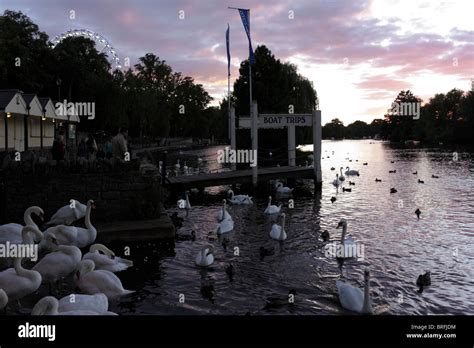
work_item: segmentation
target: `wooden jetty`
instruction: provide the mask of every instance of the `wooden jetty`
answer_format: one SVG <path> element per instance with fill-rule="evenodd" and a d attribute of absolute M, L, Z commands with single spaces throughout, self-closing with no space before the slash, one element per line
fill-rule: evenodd
<path fill-rule="evenodd" d="M 322 183 L 321 164 L 321 110 L 314 110 L 309 114 L 259 114 L 257 102 L 252 101 L 252 117 L 239 117 L 238 122 L 241 129 L 250 128 L 252 132 L 252 151 L 257 154 L 258 144 L 258 129 L 287 128 L 288 138 L 288 166 L 258 168 L 257 166 L 242 170 L 236 170 L 236 163 L 231 163 L 231 171 L 171 177 L 166 177 L 166 153 L 163 161 L 161 177 L 166 178 L 163 183 L 174 189 L 180 189 L 193 187 L 200 188 L 214 186 L 250 183 L 256 188 L 258 182 L 267 181 L 271 179 L 285 179 L 294 180 L 299 178 L 306 179 L 313 179 L 316 187 L 320 187 Z M 313 133 L 313 157 L 314 161 L 312 167 L 296 167 L 296 144 L 295 127 L 312 127 Z M 236 151 L 236 139 L 235 128 L 236 124 L 235 109 L 230 107 L 230 126 L 231 150 Z"/>
<path fill-rule="evenodd" d="M 240 183 L 252 183 L 252 169 L 245 169 L 243 170 L 226 171 L 217 173 L 209 173 L 193 175 L 187 175 L 172 177 L 167 177 L 165 185 L 170 185 L 176 188 L 203 187 L 226 185 L 230 185 Z M 276 167 L 258 168 L 258 180 L 263 182 L 273 179 L 315 179 L 314 169 L 311 167 L 280 166 L 282 167 Z"/>

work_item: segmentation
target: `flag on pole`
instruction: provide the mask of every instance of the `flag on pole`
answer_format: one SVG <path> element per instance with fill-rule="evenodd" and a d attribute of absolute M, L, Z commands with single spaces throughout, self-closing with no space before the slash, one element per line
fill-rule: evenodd
<path fill-rule="evenodd" d="M 251 41 L 250 28 L 250 10 L 248 9 L 238 9 L 242 20 L 243 25 L 247 35 L 249 42 L 249 60 L 250 64 L 255 64 L 255 56 L 253 50 Z"/>
<path fill-rule="evenodd" d="M 230 76 L 230 65 L 231 61 L 230 48 L 230 27 L 228 23 L 228 27 L 226 31 L 226 43 L 227 51 L 228 69 L 228 76 Z"/>

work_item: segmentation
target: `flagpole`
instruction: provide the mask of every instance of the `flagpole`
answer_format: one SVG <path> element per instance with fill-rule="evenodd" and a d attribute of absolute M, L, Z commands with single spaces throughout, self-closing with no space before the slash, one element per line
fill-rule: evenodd
<path fill-rule="evenodd" d="M 231 105 L 230 100 L 230 73 L 228 73 L 228 138 L 231 139 L 231 120 L 230 109 Z"/>
<path fill-rule="evenodd" d="M 249 108 L 250 112 L 249 116 L 252 117 L 252 78 L 251 67 L 250 56 L 249 58 L 249 87 L 250 101 Z M 232 7 L 228 7 L 228 9 L 241 10 L 240 8 Z M 250 19 L 250 9 L 241 9 L 244 10 L 248 10 L 249 17 Z"/>
<path fill-rule="evenodd" d="M 253 110 L 252 83 L 252 66 L 251 57 L 249 54 L 249 103 L 250 101 L 249 107 L 250 113 L 249 115 L 252 121 L 252 149 L 254 154 L 256 154 L 258 150 L 258 128 L 257 113 Z M 252 169 L 252 182 L 254 187 L 258 186 L 257 185 L 258 179 L 258 165 L 255 165 Z M 250 22 L 250 9 L 248 9 L 248 16 Z M 250 40 L 249 42 L 249 49 L 250 47 Z"/>
<path fill-rule="evenodd" d="M 232 136 L 231 133 L 231 129 L 232 131 L 231 124 L 231 113 L 230 106 L 231 108 L 230 95 L 230 68 L 229 66 L 230 62 L 228 62 L 228 137 L 230 141 Z M 229 51 L 229 47 L 230 43 L 229 44 L 230 38 L 230 27 L 228 23 L 228 30 L 229 36 L 227 39 L 227 48 Z"/>
<path fill-rule="evenodd" d="M 252 117 L 252 100 L 253 102 L 252 95 L 252 71 L 251 67 L 252 65 L 249 58 L 249 88 L 250 104 L 250 117 Z"/>
<path fill-rule="evenodd" d="M 250 113 L 249 115 L 252 121 L 252 152 L 255 154 L 258 150 L 258 139 L 257 141 L 258 132 L 257 115 L 253 109 L 252 86 L 252 66 L 250 56 L 249 59 L 249 103 L 249 109 Z M 257 165 L 252 167 L 252 183 L 255 188 L 257 186 L 258 178 L 258 172 Z M 249 15 L 250 17 L 250 10 Z"/>
<path fill-rule="evenodd" d="M 249 67 L 249 116 L 251 120 L 252 127 L 251 128 L 251 133 L 252 149 L 255 154 L 258 150 L 258 133 L 257 108 L 254 109 L 252 91 L 252 59 L 253 52 L 250 52 L 251 45 L 250 32 L 250 25 L 249 23 L 247 33 L 249 41 L 249 57 L 248 61 Z M 258 186 L 257 185 L 258 177 L 258 165 L 252 166 L 252 182 L 254 187 Z M 240 10 L 244 10 L 248 11 L 248 20 L 250 24 L 250 9 L 243 9 L 232 7 L 227 7 L 230 9 Z"/>

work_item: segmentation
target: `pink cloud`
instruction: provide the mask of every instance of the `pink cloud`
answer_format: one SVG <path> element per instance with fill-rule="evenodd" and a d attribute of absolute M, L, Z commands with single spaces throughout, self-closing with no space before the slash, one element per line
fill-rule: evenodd
<path fill-rule="evenodd" d="M 342 64 L 347 57 L 350 68 L 358 69 L 368 66 L 368 71 L 361 71 L 362 78 L 355 83 L 364 96 L 373 99 L 385 99 L 394 96 L 402 89 L 415 88 L 406 81 L 422 73 L 439 74 L 469 80 L 474 74 L 474 31 L 455 28 L 456 18 L 446 20 L 453 20 L 453 28 L 446 36 L 428 32 L 399 35 L 403 13 L 395 13 L 385 21 L 370 16 L 371 1 L 329 0 L 325 1 L 303 0 L 284 0 L 264 1 L 240 0 L 238 6 L 251 9 L 252 36 L 254 47 L 261 43 L 267 45 L 277 57 L 284 61 L 294 56 L 304 57 L 305 63 L 309 65 Z M 79 2 L 71 0 L 44 0 L 40 3 L 32 0 L 2 0 L 1 7 L 25 11 L 51 37 L 72 28 L 82 27 L 96 31 L 103 35 L 112 43 L 120 57 L 130 57 L 132 64 L 136 64 L 137 58 L 149 52 L 153 52 L 183 74 L 194 77 L 197 82 L 211 86 L 213 93 L 219 94 L 218 82 L 226 79 L 225 47 L 224 34 L 228 22 L 231 27 L 231 53 L 233 58 L 245 59 L 248 54 L 247 40 L 238 12 L 227 8 L 236 4 L 233 0 L 212 0 L 200 1 L 186 0 L 134 1 L 132 6 L 129 0 L 84 0 Z M 67 16 L 69 9 L 76 9 L 77 19 L 74 23 Z M 377 71 L 384 68 L 397 71 L 383 76 Z M 425 18 L 420 17 L 415 24 L 424 27 Z M 383 47 L 380 42 L 390 39 L 390 45 Z M 178 18 L 180 9 L 184 11 L 185 19 Z M 213 53 L 210 48 L 217 43 L 221 44 Z M 222 95 L 227 90 L 224 82 L 221 87 Z M 294 19 L 288 18 L 289 11 L 293 11 Z M 325 81 L 318 81 L 318 86 L 324 86 Z M 233 78 L 237 72 L 237 68 L 232 69 Z M 446 4 L 442 6 L 458 6 L 455 4 Z"/>
<path fill-rule="evenodd" d="M 374 90 L 379 90 L 390 91 L 406 89 L 410 88 L 411 86 L 410 84 L 404 81 L 390 78 L 384 75 L 379 75 L 377 76 L 373 76 L 369 77 L 362 81 L 356 84 L 356 86 L 363 89 Z"/>

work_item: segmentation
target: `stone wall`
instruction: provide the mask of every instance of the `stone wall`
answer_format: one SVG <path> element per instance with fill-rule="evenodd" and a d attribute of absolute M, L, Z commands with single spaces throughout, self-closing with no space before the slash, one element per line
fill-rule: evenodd
<path fill-rule="evenodd" d="M 96 207 L 92 214 L 93 222 L 107 222 L 125 220 L 152 219 L 160 216 L 160 197 L 161 193 L 159 179 L 156 175 L 146 175 L 139 172 L 137 163 L 119 164 L 99 170 L 97 164 L 54 165 L 20 164 L 10 163 L 7 167 L 0 171 L 0 224 L 12 222 L 23 222 L 23 212 L 30 206 L 37 205 L 44 209 L 46 222 L 55 213 L 57 209 L 69 203 L 69 199 L 75 199 L 85 204 L 89 199 L 94 199 Z"/>

